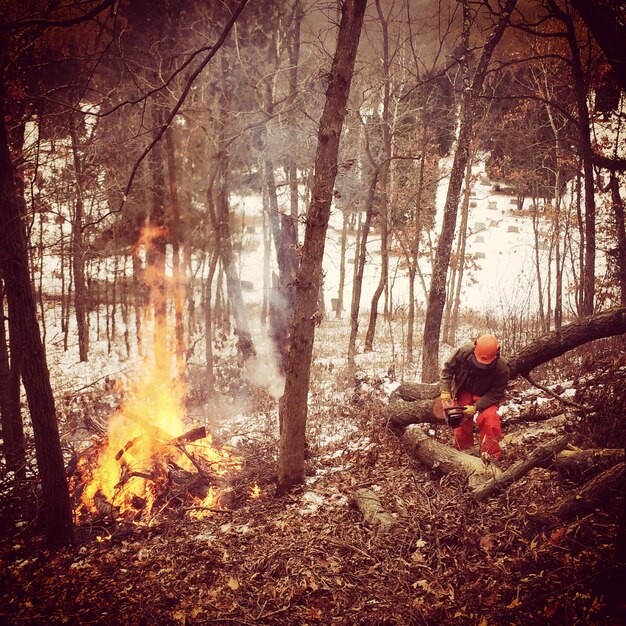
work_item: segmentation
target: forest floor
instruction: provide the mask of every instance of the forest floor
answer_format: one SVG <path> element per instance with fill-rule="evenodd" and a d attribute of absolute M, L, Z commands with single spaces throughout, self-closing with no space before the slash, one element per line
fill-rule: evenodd
<path fill-rule="evenodd" d="M 147 520 L 119 521 L 101 515 L 78 524 L 76 545 L 56 551 L 46 549 L 36 524 L 25 515 L 16 517 L 15 498 L 3 497 L 0 515 L 3 531 L 0 543 L 0 622 L 12 624 L 361 624 L 365 625 L 450 624 L 620 624 L 622 617 L 607 594 L 617 573 L 614 557 L 622 498 L 617 496 L 583 517 L 548 526 L 533 522 L 533 514 L 574 490 L 578 484 L 549 468 L 536 468 L 499 495 L 481 503 L 473 501 L 464 478 L 427 469 L 407 454 L 399 438 L 388 429 L 380 414 L 396 382 L 387 373 L 388 355 L 366 362 L 355 374 L 333 359 L 333 338 L 318 351 L 312 378 L 305 484 L 284 496 L 276 496 L 274 481 L 278 448 L 276 400 L 260 388 L 244 384 L 248 402 L 244 411 L 227 410 L 228 400 L 216 405 L 205 393 L 190 394 L 190 414 L 218 432 L 220 441 L 230 441 L 242 459 L 242 469 L 232 476 L 218 508 L 203 519 L 191 519 L 185 507 L 172 507 Z M 503 418 L 506 446 L 498 465 L 503 470 L 557 434 L 568 433 L 572 444 L 582 447 L 613 447 L 622 437 L 626 383 L 623 342 L 613 341 L 597 352 L 591 368 L 582 353 L 542 369 L 542 381 L 571 390 L 569 398 L 587 407 L 584 415 L 519 382 L 508 389 L 508 408 Z M 385 534 L 365 526 L 352 498 L 360 486 L 374 490 L 397 524 Z M 83 418 L 97 410 L 100 402 L 115 392 L 96 385 L 83 392 Z M 523 413 L 540 404 L 542 412 L 561 416 L 542 422 L 524 422 Z M 441 442 L 452 443 L 451 431 L 443 425 L 422 426 Z M 81 416 L 61 408 L 62 428 L 75 428 Z M 231 370 L 221 379 L 224 388 L 233 377 Z"/>

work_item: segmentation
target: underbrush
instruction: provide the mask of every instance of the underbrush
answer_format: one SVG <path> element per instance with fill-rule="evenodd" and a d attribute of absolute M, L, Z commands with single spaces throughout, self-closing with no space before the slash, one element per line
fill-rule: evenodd
<path fill-rule="evenodd" d="M 427 468 L 407 454 L 400 437 L 388 430 L 381 416 L 398 376 L 390 343 L 380 342 L 377 352 L 360 356 L 355 370 L 332 354 L 339 343 L 328 328 L 322 331 L 311 375 L 304 484 L 277 498 L 275 484 L 278 450 L 278 399 L 243 376 L 235 360 L 221 359 L 211 390 L 200 367 L 191 372 L 188 405 L 190 419 L 214 427 L 221 440 L 231 442 L 243 460 L 241 470 L 229 478 L 228 490 L 212 512 L 202 519 L 190 519 L 182 508 L 173 507 L 149 524 L 127 523 L 101 517 L 79 525 L 77 545 L 53 553 L 45 549 L 35 524 L 38 492 L 34 479 L 25 495 L 32 508 L 23 509 L 17 492 L 8 487 L 3 496 L 3 537 L 0 541 L 0 617 L 9 623 L 144 624 L 268 624 L 457 625 L 525 624 L 618 625 L 620 617 L 610 587 L 617 578 L 616 545 L 624 496 L 617 493 L 599 507 L 573 519 L 539 523 L 534 515 L 578 490 L 580 484 L 548 467 L 537 467 L 500 494 L 481 504 L 473 499 L 464 478 Z M 614 447 L 623 443 L 626 378 L 622 344 L 608 341 L 599 349 L 574 351 L 535 373 L 537 380 L 584 408 L 564 405 L 523 381 L 516 381 L 508 399 L 520 398 L 518 413 L 533 407 L 565 416 L 565 420 L 533 424 L 533 437 L 525 437 L 532 428 L 519 418 L 506 423 L 506 434 L 521 435 L 507 450 L 506 468 L 558 433 L 568 432 L 580 447 Z M 116 390 L 104 382 L 61 404 L 63 440 L 68 451 L 69 434 L 88 427 L 121 401 Z M 353 501 L 356 490 L 366 487 L 375 493 L 396 523 L 388 534 L 366 526 Z M 433 426 L 435 439 L 451 445 L 451 431 L 444 426 Z"/>

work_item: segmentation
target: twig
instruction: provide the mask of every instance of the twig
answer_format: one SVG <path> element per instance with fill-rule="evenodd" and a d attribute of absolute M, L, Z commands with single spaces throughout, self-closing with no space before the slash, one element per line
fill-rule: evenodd
<path fill-rule="evenodd" d="M 560 396 L 548 388 L 542 385 L 534 380 L 529 373 L 522 375 L 529 383 L 545 392 L 546 393 L 566 405 L 577 409 L 581 411 L 585 414 L 586 410 L 584 406 L 565 399 Z"/>

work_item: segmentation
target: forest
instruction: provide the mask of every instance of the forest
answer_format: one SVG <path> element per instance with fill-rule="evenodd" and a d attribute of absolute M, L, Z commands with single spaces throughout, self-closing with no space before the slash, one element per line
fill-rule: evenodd
<path fill-rule="evenodd" d="M 623 624 L 626 614 L 626 4 L 613 0 L 0 0 L 0 571 L 0 622 L 10 624 L 323 624 L 376 625 Z M 480 401 L 495 389 L 462 393 L 497 367 L 507 372 L 494 407 Z M 451 395 L 447 377 L 466 352 L 475 369 Z M 457 392 L 462 426 L 450 417 Z"/>

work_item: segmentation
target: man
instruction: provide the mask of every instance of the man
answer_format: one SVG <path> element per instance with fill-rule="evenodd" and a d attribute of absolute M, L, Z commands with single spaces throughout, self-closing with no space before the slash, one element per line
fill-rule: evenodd
<path fill-rule="evenodd" d="M 473 423 L 478 426 L 480 434 L 480 449 L 483 456 L 491 456 L 497 460 L 501 453 L 499 442 L 502 438 L 502 434 L 499 416 L 497 412 L 500 403 L 504 397 L 510 374 L 508 362 L 501 356 L 497 338 L 489 333 L 481 336 L 473 343 L 468 343 L 460 347 L 443 367 L 440 379 L 440 386 L 442 405 L 464 405 L 464 418 L 459 426 L 454 429 L 456 449 L 463 450 L 473 447 Z"/>

